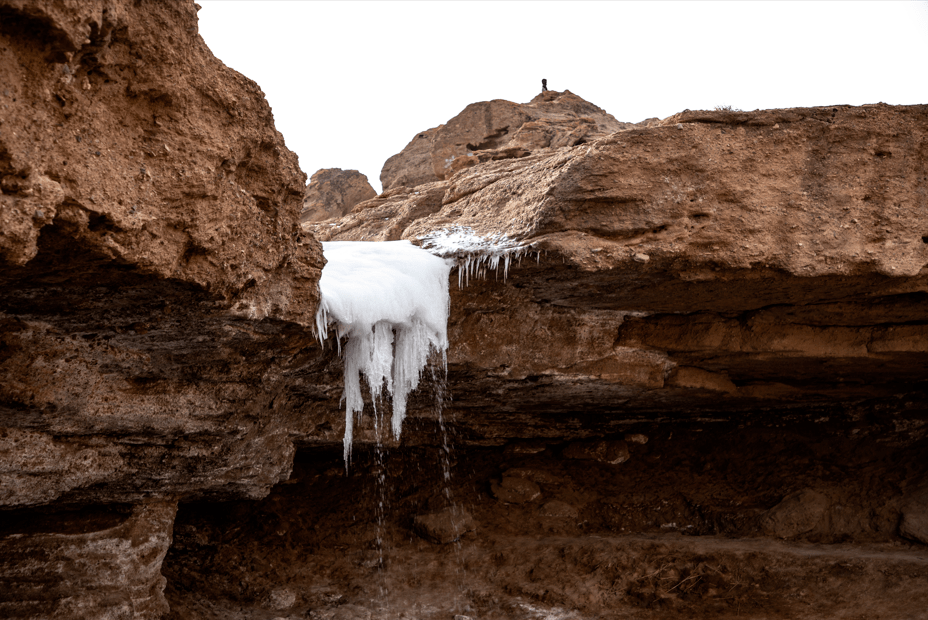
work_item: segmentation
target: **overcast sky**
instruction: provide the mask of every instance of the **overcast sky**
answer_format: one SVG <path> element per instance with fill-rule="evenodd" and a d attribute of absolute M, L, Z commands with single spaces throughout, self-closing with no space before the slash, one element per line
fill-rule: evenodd
<path fill-rule="evenodd" d="M 540 91 L 540 79 L 547 78 L 550 90 L 568 90 L 605 109 L 620 121 L 635 122 L 652 117 L 665 117 L 684 109 L 709 109 L 726 104 L 744 110 L 805 106 L 876 103 L 905 104 L 928 103 L 928 2 L 440 2 L 329 2 L 200 0 L 200 33 L 218 59 L 259 83 L 273 109 L 276 125 L 308 176 L 321 168 L 358 169 L 380 190 L 379 173 L 386 159 L 399 151 L 420 131 L 446 122 L 470 103 L 493 99 L 527 102 Z"/>

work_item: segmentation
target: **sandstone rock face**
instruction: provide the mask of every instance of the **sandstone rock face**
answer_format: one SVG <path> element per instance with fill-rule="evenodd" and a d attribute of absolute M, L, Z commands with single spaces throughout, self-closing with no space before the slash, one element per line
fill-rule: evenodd
<path fill-rule="evenodd" d="M 37 263 L 56 260 L 42 271 L 75 266 L 75 254 L 135 268 L 151 276 L 196 284 L 237 303 L 243 312 L 305 319 L 315 304 L 312 282 L 319 258 L 299 258 L 294 239 L 296 219 L 291 207 L 301 199 L 303 175 L 274 127 L 271 113 L 258 86 L 215 60 L 196 33 L 195 7 L 186 3 L 138 8 L 119 2 L 102 1 L 85 3 L 4 2 L 2 68 L 3 126 L 0 130 L 0 209 L 4 232 L 0 251 L 8 264 L 26 267 L 8 272 L 5 283 L 39 275 L 30 262 L 46 247 Z"/>
<path fill-rule="evenodd" d="M 424 132 L 385 166 L 385 189 L 336 221 L 297 225 L 305 178 L 276 132 L 258 87 L 214 60 L 196 35 L 195 6 L 182 3 L 0 1 L 0 445 L 0 606 L 12 617 L 158 617 L 169 600 L 173 619 L 246 616 L 373 617 L 369 592 L 379 583 L 392 610 L 426 601 L 437 615 L 586 618 L 617 614 L 684 618 L 750 614 L 911 617 L 924 611 L 928 566 L 921 551 L 892 546 L 917 537 L 921 506 L 904 493 L 925 471 L 928 334 L 928 220 L 923 209 L 928 106 L 849 106 L 751 112 L 685 112 L 667 119 L 628 126 L 570 93 L 547 93 L 524 105 L 496 101 L 473 105 L 446 125 Z M 496 271 L 471 252 L 448 251 L 466 272 L 452 289 L 448 378 L 429 372 L 411 401 L 403 439 L 371 449 L 376 429 L 369 414 L 357 427 L 355 461 L 342 463 L 342 363 L 331 339 L 321 349 L 310 332 L 323 260 L 316 239 L 411 240 L 421 244 L 452 229 L 477 235 L 500 264 Z M 430 516 L 439 541 L 452 497 L 481 524 L 480 541 L 453 554 L 415 538 L 416 516 Z"/>
<path fill-rule="evenodd" d="M 189 2 L 134 3 L 127 0 L 0 2 L 0 479 L 0 522 L 37 520 L 47 527 L 0 532 L 0 578 L 5 618 L 156 618 L 167 612 L 160 567 L 169 544 L 176 501 L 192 497 L 261 497 L 290 471 L 294 447 L 286 429 L 287 405 L 279 396 L 296 356 L 313 341 L 305 326 L 312 325 L 319 298 L 318 280 L 323 263 L 320 244 L 300 233 L 298 217 L 305 177 L 274 126 L 271 111 L 257 85 L 215 60 L 197 33 L 196 6 Z M 69 514 L 74 516 L 100 529 L 72 531 Z"/>
<path fill-rule="evenodd" d="M 395 185 L 334 224 L 305 227 L 323 239 L 408 240 L 424 245 L 450 233 L 482 236 L 482 246 L 445 251 L 460 266 L 452 278 L 447 393 L 443 419 L 436 419 L 434 401 L 427 391 L 410 404 L 402 446 L 418 455 L 452 419 L 462 482 L 452 488 L 481 524 L 480 550 L 467 557 L 470 568 L 485 551 L 486 589 L 497 592 L 508 567 L 493 573 L 508 549 L 525 558 L 524 538 L 536 537 L 556 549 L 548 559 L 520 560 L 516 591 L 586 618 L 639 606 L 679 619 L 743 613 L 722 600 L 721 592 L 742 587 L 681 566 L 656 579 L 692 539 L 719 565 L 758 546 L 782 545 L 764 565 L 780 576 L 760 589 L 778 596 L 799 596 L 814 579 L 805 544 L 817 543 L 848 562 L 840 579 L 855 600 L 809 599 L 805 613 L 783 599 L 784 616 L 813 613 L 825 617 L 893 607 L 890 582 L 865 576 L 867 548 L 875 550 L 891 574 L 922 581 L 926 574 L 916 532 L 924 510 L 906 489 L 927 472 L 922 450 L 928 435 L 925 418 L 928 323 L 928 220 L 920 206 L 927 173 L 928 107 L 873 105 L 750 112 L 688 112 L 579 144 L 480 163 L 409 186 Z M 663 541 L 669 551 L 619 588 L 625 599 L 607 605 L 584 578 L 574 591 L 563 585 L 569 564 L 558 558 L 576 557 L 578 566 L 592 567 L 582 545 L 604 545 L 599 537 L 618 536 L 621 549 Z M 334 376 L 338 365 L 327 361 L 292 392 L 309 412 L 298 442 L 308 451 L 341 429 L 320 377 Z M 614 437 L 628 463 L 612 465 L 590 448 Z M 742 600 L 763 616 L 772 607 L 756 590 Z M 418 503 L 443 492 L 417 483 Z M 410 492 L 397 478 L 398 496 Z M 397 517 L 398 539 L 407 526 Z"/>
<path fill-rule="evenodd" d="M 265 346 L 287 327 L 280 319 L 308 326 L 314 320 L 322 258 L 318 243 L 299 244 L 298 213 L 304 176 L 276 129 L 259 87 L 215 60 L 196 32 L 196 10 L 191 3 L 166 3 L 141 6 L 105 1 L 87 3 L 4 2 L 0 58 L 4 98 L 0 138 L 2 285 L 2 398 L 6 413 L 0 465 L 10 482 L 1 493 L 4 505 L 42 504 L 66 495 L 104 501 L 124 501 L 154 493 L 193 493 L 226 486 L 260 496 L 289 466 L 287 435 L 261 410 L 274 397 L 258 395 L 275 382 L 265 365 L 242 367 L 249 345 Z M 254 331 L 254 320 L 272 316 L 279 322 Z"/>
<path fill-rule="evenodd" d="M 67 511 L 38 516 L 10 512 L 5 515 L 0 539 L 0 613 L 5 618 L 79 618 L 158 619 L 168 612 L 168 605 L 164 597 L 165 579 L 159 570 L 171 542 L 171 533 L 176 507 L 174 502 L 145 502 L 130 508 L 124 506 Z"/>
<path fill-rule="evenodd" d="M 386 191 L 331 226 L 311 228 L 322 239 L 422 239 L 458 227 L 492 241 L 519 264 L 452 290 L 449 357 L 451 388 L 461 420 L 478 437 L 548 435 L 564 438 L 563 430 L 526 422 L 518 412 L 607 414 L 604 422 L 620 404 L 624 419 L 683 411 L 717 412 L 885 397 L 922 383 L 928 346 L 923 298 L 928 289 L 928 222 L 919 197 L 928 164 L 920 154 L 928 140 L 928 107 L 875 105 L 752 112 L 684 112 L 656 125 L 621 130 L 583 145 L 474 165 L 440 181 Z M 498 426 L 513 421 L 511 433 Z"/>
<path fill-rule="evenodd" d="M 568 91 L 560 92 L 548 91 L 540 94 L 526 105 L 499 100 L 472 104 L 446 124 L 420 133 L 399 153 L 386 161 L 380 177 L 384 191 L 402 186 L 411 187 L 446 179 L 458 171 L 482 162 L 524 157 L 530 154 L 588 142 L 634 124 L 619 122 L 603 110 Z"/>
<path fill-rule="evenodd" d="M 318 170 L 312 177 L 305 190 L 300 218 L 301 222 L 317 221 L 344 216 L 352 210 L 355 205 L 376 196 L 376 192 L 370 185 L 366 176 L 355 170 L 343 170 L 335 168 Z"/>

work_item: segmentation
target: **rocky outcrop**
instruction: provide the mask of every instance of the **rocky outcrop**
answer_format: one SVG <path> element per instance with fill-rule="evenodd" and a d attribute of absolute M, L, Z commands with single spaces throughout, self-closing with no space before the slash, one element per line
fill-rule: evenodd
<path fill-rule="evenodd" d="M 190 2 L 133 3 L 129 1 L 57 2 L 0 1 L 0 479 L 0 521 L 27 524 L 0 532 L 0 604 L 11 617 L 160 617 L 167 609 L 159 567 L 169 544 L 176 501 L 194 497 L 261 497 L 290 471 L 294 449 L 286 427 L 287 407 L 279 397 L 289 370 L 306 345 L 319 300 L 318 281 L 323 262 L 319 244 L 299 231 L 298 217 L 305 177 L 274 126 L 270 108 L 257 85 L 218 62 L 197 34 L 196 6 Z"/>
<path fill-rule="evenodd" d="M 318 170 L 312 177 L 305 190 L 300 218 L 302 223 L 341 217 L 347 214 L 359 203 L 375 197 L 377 193 L 370 185 L 366 176 L 355 170 L 343 170 L 335 168 Z"/>
<path fill-rule="evenodd" d="M 196 35 L 195 6 L 186 3 L 54 2 L 0 1 L 0 257 L 0 607 L 10 617 L 158 617 L 170 606 L 173 619 L 247 616 L 373 617 L 415 608 L 417 615 L 587 618 L 615 614 L 677 618 L 730 615 L 843 617 L 850 613 L 910 617 L 923 611 L 928 569 L 921 546 L 928 346 L 928 222 L 923 211 L 927 106 L 850 106 L 749 112 L 685 112 L 662 121 L 628 125 L 568 92 L 547 93 L 524 105 L 498 101 L 475 104 L 447 124 L 425 132 L 384 167 L 385 193 L 359 203 L 341 219 L 297 226 L 305 178 L 275 129 L 259 88 L 214 59 Z M 480 237 L 498 270 L 470 251 L 446 249 L 464 271 L 452 290 L 447 379 L 429 372 L 409 405 L 402 441 L 375 445 L 372 415 L 357 426 L 354 462 L 342 462 L 342 368 L 334 341 L 320 347 L 310 331 L 323 259 L 316 239 L 433 241 L 452 230 Z"/>
<path fill-rule="evenodd" d="M 682 412 L 737 412 L 760 407 L 787 407 L 889 397 L 923 384 L 928 343 L 923 298 L 928 288 L 928 220 L 919 207 L 926 164 L 920 154 L 928 137 L 928 107 L 879 105 L 735 113 L 683 113 L 653 127 L 624 130 L 583 145 L 517 159 L 486 162 L 461 171 L 446 180 L 384 192 L 332 226 L 313 228 L 320 239 L 421 239 L 457 227 L 495 241 L 497 254 L 508 250 L 519 265 L 452 291 L 449 364 L 455 405 L 476 436 L 523 436 L 528 428 L 517 412 L 602 413 L 606 421 L 621 403 L 624 418 Z M 491 429 L 476 421 L 493 410 Z M 503 431 L 497 425 L 511 421 L 522 430 Z M 534 431 L 563 437 L 564 429 Z"/>
<path fill-rule="evenodd" d="M 4 618 L 124 618 L 155 619 L 163 617 L 169 610 L 164 594 L 165 579 L 161 573 L 161 565 L 171 542 L 176 502 L 148 502 L 129 507 L 124 505 L 41 513 L 5 513 L 0 540 L 0 610 Z"/>
<path fill-rule="evenodd" d="M 525 157 L 533 153 L 550 152 L 561 147 L 582 144 L 635 125 L 619 122 L 603 110 L 568 91 L 545 91 L 526 104 L 517 104 L 503 100 L 474 103 L 444 125 L 419 133 L 401 152 L 386 161 L 380 176 L 384 191 L 399 187 L 411 187 L 446 179 L 458 171 L 483 162 Z"/>
<path fill-rule="evenodd" d="M 240 366 L 250 346 L 267 346 L 291 325 L 311 325 L 318 302 L 318 278 L 323 260 L 317 244 L 301 245 L 297 219 L 304 176 L 273 126 L 270 110 L 257 86 L 216 61 L 197 35 L 194 5 L 174 3 L 138 7 L 103 1 L 72 6 L 40 2 L 3 4 L 4 115 L 0 132 L 3 235 L 3 402 L 6 426 L 2 463 L 10 482 L 2 494 L 5 505 L 42 504 L 81 488 L 98 501 L 126 501 L 129 488 L 135 494 L 194 492 L 231 485 L 259 495 L 288 468 L 284 438 L 272 440 L 284 456 L 267 457 L 263 441 L 285 436 L 264 412 L 276 389 L 266 364 Z M 255 332 L 255 319 L 276 319 Z"/>
<path fill-rule="evenodd" d="M 811 612 L 830 618 L 860 607 L 888 610 L 896 604 L 882 596 L 894 586 L 866 575 L 867 553 L 891 574 L 909 574 L 915 589 L 927 573 L 910 541 L 922 541 L 924 460 L 928 330 L 928 220 L 920 207 L 928 174 L 928 106 L 873 105 L 751 112 L 687 112 L 575 146 L 480 163 L 414 187 L 393 187 L 329 227 L 307 227 L 323 239 L 408 240 L 425 245 L 457 235 L 482 238 L 479 244 L 444 252 L 459 264 L 459 282 L 452 284 L 447 402 L 441 419 L 427 396 L 411 404 L 403 444 L 413 452 L 453 422 L 460 484 L 396 490 L 402 501 L 434 503 L 445 495 L 467 504 L 485 537 L 475 544 L 467 567 L 498 562 L 518 537 L 541 537 L 562 558 L 589 536 L 622 536 L 621 549 L 632 550 L 640 533 L 660 559 L 643 577 L 616 586 L 624 597 L 607 608 L 677 617 L 734 614 L 746 604 L 768 618 L 771 600 L 783 601 L 776 618 Z M 573 569 L 558 561 L 520 571 L 507 588 L 535 602 L 564 605 L 558 613 L 595 618 L 606 595 L 581 600 L 558 586 Z M 762 563 L 780 585 L 733 602 L 720 593 L 742 587 L 726 577 L 724 587 L 708 574 L 763 547 L 772 554 Z M 809 542 L 824 544 L 823 555 L 847 568 L 834 578 L 859 595 L 839 603 L 800 593 L 818 569 L 809 563 Z M 340 429 L 320 386 L 309 377 L 293 390 L 315 422 L 299 436 L 302 446 L 323 441 L 324 428 Z M 699 558 L 713 569 L 679 566 L 662 582 L 654 577 L 688 553 L 689 539 L 720 545 Z M 503 592 L 494 573 L 493 587 L 470 582 L 475 591 Z M 593 582 L 580 577 L 576 591 L 589 593 Z M 905 605 L 893 613 L 914 617 L 919 611 Z M 397 517 L 397 537 L 409 528 Z M 478 262 L 480 252 L 499 263 Z"/>

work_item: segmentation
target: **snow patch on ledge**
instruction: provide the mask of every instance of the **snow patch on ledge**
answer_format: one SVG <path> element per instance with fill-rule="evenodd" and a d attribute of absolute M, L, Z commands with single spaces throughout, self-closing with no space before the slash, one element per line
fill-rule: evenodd
<path fill-rule="evenodd" d="M 467 284 L 472 276 L 485 277 L 487 269 L 497 270 L 502 261 L 503 265 L 504 279 L 508 276 L 508 270 L 511 260 L 517 260 L 527 253 L 534 252 L 540 260 L 540 253 L 536 251 L 532 245 L 526 245 L 502 233 L 496 233 L 486 237 L 478 235 L 472 228 L 458 225 L 438 230 L 418 238 L 423 248 L 440 257 L 453 260 L 458 269 L 458 287 Z"/>
<path fill-rule="evenodd" d="M 331 325 L 335 327 L 340 349 L 342 337 L 348 338 L 344 348 L 344 389 L 346 405 L 344 448 L 346 467 L 350 460 L 354 421 L 360 421 L 364 406 L 359 377 L 365 377 L 375 409 L 375 425 L 379 425 L 377 402 L 385 386 L 393 401 L 392 431 L 395 438 L 399 439 L 406 410 L 407 397 L 418 386 L 422 371 L 433 353 L 440 354 L 445 366 L 448 345 L 447 324 L 450 306 L 449 295 L 449 275 L 453 263 L 405 241 L 377 242 L 343 242 L 322 242 L 325 263 L 320 280 L 321 302 L 316 318 L 316 333 L 324 341 Z"/>

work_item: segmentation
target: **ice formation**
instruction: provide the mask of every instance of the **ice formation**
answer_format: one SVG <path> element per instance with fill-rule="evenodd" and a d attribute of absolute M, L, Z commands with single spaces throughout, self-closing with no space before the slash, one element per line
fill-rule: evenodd
<path fill-rule="evenodd" d="M 350 459 L 354 422 L 360 419 L 364 405 L 360 381 L 361 374 L 367 382 L 375 409 L 385 386 L 393 401 L 392 430 L 394 437 L 399 438 L 406 410 L 407 397 L 418 385 L 421 373 L 433 351 L 446 360 L 449 305 L 448 281 L 453 262 L 437 256 L 406 241 L 386 242 L 323 242 L 323 252 L 327 261 L 320 279 L 321 301 L 316 320 L 317 333 L 321 340 L 325 338 L 330 325 L 334 325 L 340 346 L 342 336 L 348 338 L 344 348 L 344 384 L 346 407 L 344 450 L 346 466 Z"/>
<path fill-rule="evenodd" d="M 434 231 L 419 238 L 423 248 L 441 257 L 452 259 L 458 267 L 458 285 L 462 286 L 467 283 L 472 276 L 484 276 L 487 269 L 497 270 L 502 261 L 505 280 L 508 275 L 508 269 L 511 260 L 520 258 L 527 253 L 536 251 L 530 246 L 526 246 L 502 233 L 496 233 L 487 237 L 480 236 L 472 228 L 461 226 L 453 226 L 449 228 Z"/>

